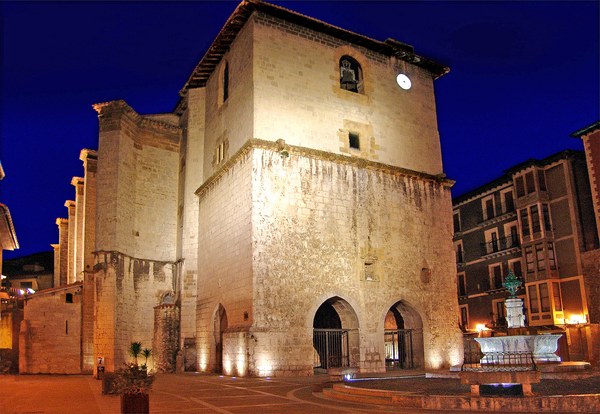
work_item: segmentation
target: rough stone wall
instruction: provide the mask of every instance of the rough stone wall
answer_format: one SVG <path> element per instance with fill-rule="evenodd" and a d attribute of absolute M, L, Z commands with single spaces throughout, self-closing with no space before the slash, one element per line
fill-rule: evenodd
<path fill-rule="evenodd" d="M 274 141 L 283 137 L 289 144 L 318 149 L 333 153 L 357 156 L 384 163 L 436 175 L 442 173 L 441 151 L 437 124 L 432 75 L 423 69 L 369 50 L 270 16 L 257 13 L 250 19 L 253 28 L 254 102 L 254 137 Z M 361 64 L 364 76 L 364 94 L 339 89 L 339 60 L 344 55 L 350 55 Z M 397 86 L 395 78 L 400 73 L 405 73 L 412 80 L 412 88 L 407 91 Z M 360 133 L 360 151 L 350 149 L 348 143 L 348 131 Z"/>
<path fill-rule="evenodd" d="M 599 239 L 600 237 L 600 130 L 597 130 L 582 138 L 586 155 L 587 166 L 588 170 L 591 190 L 593 199 L 594 213 L 596 220 L 596 226 Z"/>
<path fill-rule="evenodd" d="M 180 319 L 180 312 L 179 307 L 173 304 L 165 304 L 154 307 L 154 336 L 152 344 L 154 363 L 154 369 L 159 372 L 175 372 L 176 359 L 179 349 Z"/>
<path fill-rule="evenodd" d="M 154 326 L 154 307 L 160 303 L 163 296 L 173 291 L 173 275 L 174 263 L 169 263 L 136 259 L 117 253 L 101 253 L 98 258 L 98 267 L 102 269 L 95 276 L 96 281 L 94 327 L 94 345 L 97 356 L 104 356 L 106 371 L 113 371 L 130 360 L 128 352 L 129 347 L 132 342 L 141 342 L 145 345 L 152 343 Z"/>
<path fill-rule="evenodd" d="M 95 239 L 96 225 L 96 183 L 97 161 L 97 155 L 96 151 L 86 150 L 82 150 L 80 154 L 80 158 L 83 162 L 84 172 L 84 195 L 83 199 L 84 209 L 84 232 L 82 252 L 83 270 L 88 271 L 92 271 L 94 264 Z"/>
<path fill-rule="evenodd" d="M 243 153 L 238 160 L 199 190 L 198 286 L 197 319 L 197 352 L 199 367 L 202 371 L 215 369 L 218 365 L 215 359 L 215 342 L 220 333 L 215 331 L 215 315 L 220 304 L 225 309 L 227 320 L 227 330 L 248 330 L 253 320 L 252 309 L 253 291 L 252 276 L 251 201 L 251 181 L 252 159 L 250 153 Z M 233 366 L 232 355 L 225 355 L 223 365 Z"/>
<path fill-rule="evenodd" d="M 206 122 L 204 150 L 204 179 L 207 179 L 222 166 L 216 163 L 216 151 L 219 144 L 224 142 L 225 150 L 225 161 L 237 151 L 249 138 L 253 137 L 253 126 L 255 119 L 253 104 L 253 71 L 252 56 L 253 52 L 252 37 L 252 24 L 250 21 L 239 33 L 221 62 L 209 79 L 206 86 Z M 229 65 L 229 98 L 221 104 L 219 94 L 222 89 L 222 66 L 226 60 Z"/>
<path fill-rule="evenodd" d="M 273 373 L 308 373 L 313 368 L 312 325 L 316 310 L 327 298 L 338 297 L 344 300 L 357 316 L 360 335 L 360 369 L 366 372 L 384 371 L 384 318 L 391 306 L 401 300 L 422 318 L 425 365 L 427 369 L 447 367 L 460 363 L 462 357 L 461 338 L 456 319 L 447 315 L 458 315 L 453 252 L 450 188 L 433 180 L 403 174 L 387 167 L 342 161 L 342 156 L 334 159 L 310 152 L 283 158 L 277 152 L 257 149 L 253 151 L 252 200 L 253 291 L 254 295 L 252 332 L 257 339 L 254 345 L 254 361 L 250 361 L 250 373 L 261 375 L 261 360 L 266 360 Z M 365 263 L 370 263 L 372 280 L 366 280 Z"/>
<path fill-rule="evenodd" d="M 185 338 L 194 338 L 196 334 L 196 309 L 198 265 L 198 213 L 199 203 L 195 192 L 203 181 L 204 144 L 205 126 L 205 88 L 189 90 L 187 96 L 187 110 L 183 117 L 185 149 L 182 155 L 182 164 L 181 169 L 184 175 L 182 194 L 180 194 L 180 207 L 183 217 L 179 217 L 181 230 L 180 251 L 177 257 L 183 259 L 182 265 L 181 304 L 181 343 L 185 342 Z"/>
<path fill-rule="evenodd" d="M 98 157 L 97 192 L 96 249 L 107 251 L 118 251 L 130 256 L 162 261 L 173 261 L 176 253 L 177 237 L 177 212 L 180 128 L 140 116 L 123 101 L 95 105 L 99 113 L 100 131 Z"/>
<path fill-rule="evenodd" d="M 596 249 L 588 252 L 583 252 L 581 256 L 582 260 L 583 272 L 586 297 L 589 315 L 589 322 L 595 324 L 600 324 L 600 249 Z"/>
<path fill-rule="evenodd" d="M 58 287 L 60 283 L 60 244 L 51 244 L 53 251 L 54 265 L 52 287 Z"/>
<path fill-rule="evenodd" d="M 67 288 L 61 288 L 32 296 L 26 303 L 24 311 L 24 318 L 21 323 L 20 342 L 19 372 L 31 374 L 43 373 L 50 374 L 81 374 L 81 285 L 78 284 Z M 72 303 L 67 303 L 66 294 L 72 295 Z"/>

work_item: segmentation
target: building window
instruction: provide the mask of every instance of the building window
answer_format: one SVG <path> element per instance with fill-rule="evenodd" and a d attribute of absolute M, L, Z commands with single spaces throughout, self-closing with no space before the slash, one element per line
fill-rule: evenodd
<path fill-rule="evenodd" d="M 509 230 L 510 238 L 510 247 L 514 247 L 519 246 L 520 242 L 517 227 L 516 225 L 512 225 L 514 226 L 510 226 Z"/>
<path fill-rule="evenodd" d="M 536 244 L 535 249 L 536 249 L 536 253 L 537 267 L 538 271 L 542 271 L 546 269 L 545 262 L 543 244 Z"/>
<path fill-rule="evenodd" d="M 505 305 L 504 300 L 496 300 L 498 301 L 493 301 L 493 311 L 492 309 L 495 319 L 495 324 L 498 326 L 505 326 L 506 324 L 506 316 Z"/>
<path fill-rule="evenodd" d="M 545 231 L 551 231 L 552 229 L 551 223 L 550 219 L 549 208 L 547 204 L 543 204 L 542 207 L 542 214 L 544 223 L 544 227 Z"/>
<path fill-rule="evenodd" d="M 216 156 L 217 164 L 219 164 L 224 160 L 225 154 L 225 144 L 226 143 L 222 142 L 217 146 L 216 152 Z"/>
<path fill-rule="evenodd" d="M 539 170 L 537 171 L 538 179 L 538 184 L 541 191 L 546 191 L 546 184 L 545 177 L 545 173 L 543 170 Z"/>
<path fill-rule="evenodd" d="M 526 209 L 522 209 L 521 211 L 520 209 L 521 223 L 521 227 L 522 237 L 525 237 L 530 236 L 530 229 L 528 215 L 528 210 Z"/>
<path fill-rule="evenodd" d="M 525 248 L 526 262 L 527 269 L 527 273 L 533 273 L 535 270 L 535 262 L 533 252 L 533 246 L 529 246 Z"/>
<path fill-rule="evenodd" d="M 495 206 L 493 194 L 481 200 L 482 204 L 483 217 L 483 221 L 491 219 L 495 217 L 496 216 L 495 211 Z"/>
<path fill-rule="evenodd" d="M 23 289 L 33 288 L 33 282 L 29 281 L 25 282 L 26 281 L 21 281 L 19 285 L 20 288 Z"/>
<path fill-rule="evenodd" d="M 510 212 L 514 211 L 514 203 L 512 191 L 513 190 L 503 193 L 504 205 L 504 212 Z"/>
<path fill-rule="evenodd" d="M 459 296 L 466 296 L 467 294 L 466 279 L 466 275 L 463 273 L 459 274 L 458 274 L 457 278 L 458 288 L 458 292 Z"/>
<path fill-rule="evenodd" d="M 521 278 L 522 276 L 522 266 L 521 259 L 514 259 L 516 260 L 509 261 L 508 264 L 509 269 L 512 270 L 513 273 L 516 277 Z"/>
<path fill-rule="evenodd" d="M 525 179 L 527 191 L 528 194 L 534 193 L 536 191 L 535 188 L 535 183 L 534 174 L 532 170 L 525 175 Z"/>
<path fill-rule="evenodd" d="M 553 282 L 552 284 L 553 296 L 554 306 L 556 311 L 562 311 L 562 304 L 560 290 L 560 286 L 558 282 Z"/>
<path fill-rule="evenodd" d="M 549 266 L 551 270 L 556 270 L 556 262 L 553 245 L 550 241 L 547 244 L 548 256 Z"/>
<path fill-rule="evenodd" d="M 349 147 L 353 149 L 360 149 L 360 144 L 359 135 L 358 133 L 350 132 L 349 135 Z"/>
<path fill-rule="evenodd" d="M 504 286 L 502 286 L 503 281 L 502 272 L 502 268 L 501 264 L 497 264 L 499 265 L 493 265 L 489 267 L 490 281 L 490 288 L 491 290 L 496 289 L 500 289 Z"/>
<path fill-rule="evenodd" d="M 73 294 L 71 293 L 67 293 L 66 295 L 65 302 L 68 303 L 73 303 Z"/>
<path fill-rule="evenodd" d="M 464 254 L 463 249 L 462 242 L 458 242 L 456 246 L 456 260 L 458 264 L 460 264 L 464 263 Z"/>
<path fill-rule="evenodd" d="M 531 223 L 532 233 L 535 234 L 540 233 L 541 229 L 540 220 L 539 210 L 537 205 L 535 205 L 531 207 Z"/>
<path fill-rule="evenodd" d="M 530 310 L 531 313 L 539 313 L 538 295 L 537 291 L 537 287 L 536 285 L 532 285 L 528 287 Z"/>
<path fill-rule="evenodd" d="M 541 283 L 539 286 L 539 294 L 540 298 L 541 310 L 543 312 L 550 312 L 551 309 L 550 302 L 549 292 L 547 283 Z"/>
<path fill-rule="evenodd" d="M 516 185 L 517 197 L 522 197 L 525 195 L 525 191 L 524 182 L 523 176 L 520 176 L 515 179 Z"/>
<path fill-rule="evenodd" d="M 457 233 L 461 231 L 461 224 L 459 211 L 458 211 L 453 214 L 454 232 Z"/>
<path fill-rule="evenodd" d="M 464 306 L 460 306 L 460 321 L 461 327 L 463 330 L 467 330 L 469 325 L 468 322 L 468 306 L 466 305 L 462 305 Z"/>
<path fill-rule="evenodd" d="M 223 100 L 221 101 L 225 102 L 228 98 L 229 94 L 229 67 L 228 62 L 225 62 L 224 68 L 223 71 L 222 88 L 223 94 Z"/>
<path fill-rule="evenodd" d="M 362 69 L 359 63 L 353 58 L 347 55 L 345 55 L 340 58 L 339 66 L 340 70 L 340 88 L 349 91 L 359 93 L 363 93 L 363 82 Z"/>

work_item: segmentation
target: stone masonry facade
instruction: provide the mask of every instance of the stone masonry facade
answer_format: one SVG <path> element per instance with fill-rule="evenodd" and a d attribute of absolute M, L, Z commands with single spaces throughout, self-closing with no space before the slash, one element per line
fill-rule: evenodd
<path fill-rule="evenodd" d="M 317 347 L 314 337 L 323 306 L 334 313 L 346 348 L 332 358 L 343 367 L 366 372 L 383 372 L 390 355 L 385 335 L 390 326 L 412 331 L 415 366 L 428 369 L 447 368 L 462 361 L 462 341 L 457 319 L 446 317 L 457 314 L 450 191 L 453 182 L 443 174 L 433 83 L 449 69 L 415 53 L 412 47 L 392 39 L 380 42 L 261 1 L 251 0 L 240 3 L 180 92 L 180 101 L 172 113 L 141 115 L 122 100 L 93 105 L 99 116 L 98 151 L 82 150 L 83 177 L 74 179 L 75 199 L 68 202 L 68 219 L 58 219 L 60 239 L 56 248 L 56 279 L 62 284 L 76 282 L 82 291 L 80 365 L 81 373 L 95 369 L 100 359 L 108 372 L 130 360 L 126 349 L 136 340 L 156 350 L 150 368 L 163 371 L 186 370 L 257 376 L 310 375 L 328 350 Z M 354 92 L 341 87 L 342 63 L 354 61 Z M 410 77 L 413 86 L 405 91 L 395 81 L 399 73 Z M 37 365 L 35 343 L 29 342 L 27 361 Z"/>

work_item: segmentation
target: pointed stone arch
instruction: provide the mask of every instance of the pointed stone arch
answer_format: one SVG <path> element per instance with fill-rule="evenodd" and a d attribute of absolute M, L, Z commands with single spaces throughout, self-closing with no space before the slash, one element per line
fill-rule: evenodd
<path fill-rule="evenodd" d="M 321 302 L 313 313 L 312 323 L 313 331 L 314 365 L 315 371 L 337 368 L 358 366 L 360 353 L 359 348 L 359 318 L 353 306 L 347 301 L 339 296 L 333 296 Z"/>
<path fill-rule="evenodd" d="M 410 303 L 405 300 L 399 300 L 391 305 L 387 310 L 383 319 L 384 337 L 384 342 L 386 357 L 386 369 L 399 368 L 424 368 L 425 364 L 424 353 L 423 328 L 423 321 L 421 315 Z"/>

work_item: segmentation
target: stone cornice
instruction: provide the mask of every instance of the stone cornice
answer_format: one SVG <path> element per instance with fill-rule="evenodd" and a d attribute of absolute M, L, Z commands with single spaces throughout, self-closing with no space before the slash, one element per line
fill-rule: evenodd
<path fill-rule="evenodd" d="M 97 160 L 98 155 L 96 150 L 86 149 L 85 148 L 80 151 L 80 155 L 79 159 L 83 161 L 92 160 Z"/>
<path fill-rule="evenodd" d="M 439 183 L 445 187 L 449 188 L 453 186 L 456 181 L 446 178 L 444 174 L 435 175 L 380 163 L 360 158 L 347 156 L 304 147 L 288 145 L 281 139 L 276 142 L 253 138 L 247 141 L 225 164 L 201 185 L 195 192 L 196 196 L 201 196 L 204 192 L 213 187 L 226 172 L 243 157 L 253 149 L 263 149 L 275 152 L 285 153 L 288 155 L 296 155 L 308 158 L 334 162 L 339 164 L 348 165 L 352 165 L 364 169 L 384 172 L 389 174 L 405 176 Z"/>
<path fill-rule="evenodd" d="M 71 181 L 71 185 L 75 186 L 79 185 L 83 185 L 84 181 L 84 178 L 82 177 L 75 177 L 77 176 L 73 177 Z"/>
<path fill-rule="evenodd" d="M 58 225 L 68 225 L 69 220 L 66 218 L 57 218 L 55 222 L 57 226 Z"/>
<path fill-rule="evenodd" d="M 175 134 L 179 136 L 182 130 L 179 126 L 176 126 L 169 123 L 154 119 L 151 119 L 140 114 L 132 108 L 123 100 L 116 100 L 107 102 L 99 103 L 92 105 L 93 109 L 97 112 L 100 119 L 104 116 L 113 113 L 118 113 L 120 112 L 127 115 L 137 126 L 154 128 Z"/>
<path fill-rule="evenodd" d="M 64 205 L 65 207 L 70 208 L 75 207 L 75 201 L 71 200 L 67 200 Z"/>

